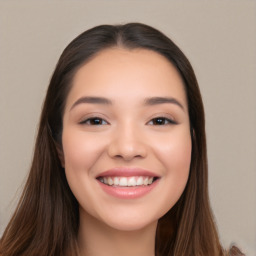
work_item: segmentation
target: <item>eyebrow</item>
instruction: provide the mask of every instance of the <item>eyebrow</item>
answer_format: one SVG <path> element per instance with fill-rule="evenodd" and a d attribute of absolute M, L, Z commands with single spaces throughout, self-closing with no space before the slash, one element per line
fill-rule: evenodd
<path fill-rule="evenodd" d="M 176 99 L 171 97 L 152 97 L 144 99 L 144 103 L 145 105 L 152 106 L 160 104 L 164 104 L 169 103 L 174 104 L 178 106 L 183 110 L 184 110 L 184 106 Z M 76 106 L 83 103 L 96 104 L 111 105 L 112 103 L 112 101 L 108 99 L 103 97 L 98 97 L 90 96 L 88 97 L 82 97 L 77 100 L 72 106 L 70 109 L 71 110 Z"/>
<path fill-rule="evenodd" d="M 145 99 L 145 105 L 149 105 L 151 106 L 161 104 L 169 103 L 174 104 L 178 106 L 183 110 L 185 110 L 184 106 L 176 99 L 171 97 L 153 97 Z"/>
<path fill-rule="evenodd" d="M 80 98 L 74 103 L 70 109 L 71 110 L 76 106 L 82 103 L 98 104 L 111 105 L 112 103 L 109 99 L 102 97 L 82 97 Z"/>

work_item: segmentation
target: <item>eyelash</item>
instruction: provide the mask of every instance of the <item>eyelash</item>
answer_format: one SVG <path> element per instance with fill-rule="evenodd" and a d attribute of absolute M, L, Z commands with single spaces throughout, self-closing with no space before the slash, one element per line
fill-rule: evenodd
<path fill-rule="evenodd" d="M 96 125 L 96 126 L 100 125 L 104 125 L 109 124 L 108 122 L 101 118 L 97 117 L 91 117 L 93 118 L 89 118 L 85 120 L 80 122 L 80 124 L 89 125 Z M 95 123 L 92 123 L 93 122 Z"/>
<path fill-rule="evenodd" d="M 150 125 L 162 126 L 166 125 L 177 124 L 174 120 L 164 117 L 157 117 L 152 119 L 147 123 Z M 100 125 L 108 125 L 109 123 L 102 118 L 96 117 L 92 117 L 80 122 L 80 124 L 87 125 L 99 126 Z"/>
<path fill-rule="evenodd" d="M 163 126 L 164 125 L 171 125 L 176 124 L 178 123 L 173 120 L 169 118 L 163 117 L 160 116 L 160 117 L 153 118 L 149 123 L 153 123 L 151 125 Z M 160 123 L 156 124 L 156 122 L 159 122 L 160 120 Z"/>

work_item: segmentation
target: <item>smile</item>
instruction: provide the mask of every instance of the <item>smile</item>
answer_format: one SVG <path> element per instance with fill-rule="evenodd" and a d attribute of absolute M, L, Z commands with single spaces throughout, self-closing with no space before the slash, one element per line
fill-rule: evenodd
<path fill-rule="evenodd" d="M 157 178 L 145 176 L 141 176 L 123 177 L 115 177 L 111 176 L 113 177 L 99 177 L 99 181 L 107 185 L 112 186 L 127 187 L 146 186 L 152 184 L 156 179 Z"/>
<path fill-rule="evenodd" d="M 146 170 L 135 168 L 115 168 L 110 170 L 109 170 L 99 174 L 96 178 L 101 189 L 108 195 L 121 199 L 134 199 L 139 198 L 148 194 L 156 187 L 159 182 L 160 178 L 157 174 L 151 172 Z"/>

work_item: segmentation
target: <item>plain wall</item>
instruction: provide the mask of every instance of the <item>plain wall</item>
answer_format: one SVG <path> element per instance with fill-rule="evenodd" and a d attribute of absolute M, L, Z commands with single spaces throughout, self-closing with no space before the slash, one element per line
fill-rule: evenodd
<path fill-rule="evenodd" d="M 207 128 L 209 167 L 209 186 L 212 206 L 223 244 L 227 247 L 234 241 L 250 256 L 256 255 L 256 103 L 256 2 L 246 0 L 240 1 L 234 0 L 216 1 L 142 0 L 130 1 L 120 0 L 66 1 L 28 1 L 20 0 L 0 1 L 0 234 L 2 233 L 15 207 L 28 172 L 32 156 L 34 141 L 42 103 L 50 77 L 59 56 L 66 45 L 76 36 L 90 27 L 105 23 L 143 22 L 160 29 L 178 44 L 190 60 L 197 76 L 205 104 Z"/>

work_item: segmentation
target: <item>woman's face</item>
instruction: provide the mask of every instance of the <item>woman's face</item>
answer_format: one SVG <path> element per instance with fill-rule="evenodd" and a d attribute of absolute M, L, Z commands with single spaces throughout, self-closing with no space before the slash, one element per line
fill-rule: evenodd
<path fill-rule="evenodd" d="M 101 52 L 77 71 L 66 103 L 63 120 L 63 132 L 62 139 L 64 159 L 63 163 L 69 185 L 80 206 L 80 215 L 84 218 L 88 216 L 115 229 L 124 230 L 137 230 L 155 222 L 170 209 L 171 209 L 180 197 L 186 185 L 189 173 L 191 157 L 191 140 L 187 102 L 182 79 L 172 64 L 162 56 L 152 51 L 143 49 L 130 50 L 119 48 L 111 48 Z"/>

